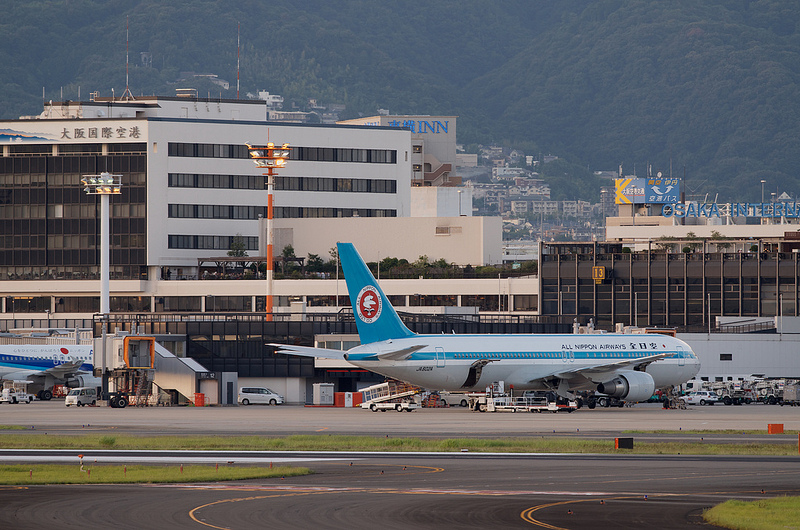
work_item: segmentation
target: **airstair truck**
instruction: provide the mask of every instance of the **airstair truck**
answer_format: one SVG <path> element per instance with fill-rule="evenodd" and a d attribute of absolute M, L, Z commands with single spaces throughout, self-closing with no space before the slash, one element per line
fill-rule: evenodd
<path fill-rule="evenodd" d="M 416 395 L 422 392 L 422 388 L 399 381 L 391 380 L 384 383 L 377 384 L 369 387 L 362 390 L 363 399 L 361 407 L 375 412 L 380 411 L 395 410 L 399 412 L 409 412 L 417 409 L 422 406 L 411 398 Z"/>

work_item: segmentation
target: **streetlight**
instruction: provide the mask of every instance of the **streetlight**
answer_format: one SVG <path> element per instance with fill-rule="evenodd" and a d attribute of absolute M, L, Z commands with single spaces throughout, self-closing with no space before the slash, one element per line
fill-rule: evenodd
<path fill-rule="evenodd" d="M 764 201 L 764 186 L 766 182 L 766 180 L 765 179 L 761 179 L 761 202 L 763 205 Z"/>
<path fill-rule="evenodd" d="M 272 321 L 273 317 L 273 241 L 274 237 L 273 230 L 273 201 L 274 179 L 277 169 L 285 167 L 290 151 L 289 144 L 285 143 L 277 148 L 274 143 L 270 142 L 264 146 L 254 146 L 247 144 L 249 155 L 258 168 L 266 169 L 267 183 L 268 196 L 267 215 L 267 291 L 265 308 L 266 312 L 266 321 Z"/>
<path fill-rule="evenodd" d="M 116 175 L 104 172 L 98 175 L 84 175 L 81 180 L 85 192 L 89 195 L 100 195 L 101 201 L 101 250 L 100 254 L 101 268 L 101 282 L 100 311 L 103 315 L 101 375 L 102 379 L 101 399 L 106 399 L 108 391 L 108 376 L 106 372 L 106 337 L 108 321 L 108 316 L 110 312 L 109 281 L 110 273 L 110 195 L 120 195 L 122 186 L 121 179 L 122 175 Z"/>

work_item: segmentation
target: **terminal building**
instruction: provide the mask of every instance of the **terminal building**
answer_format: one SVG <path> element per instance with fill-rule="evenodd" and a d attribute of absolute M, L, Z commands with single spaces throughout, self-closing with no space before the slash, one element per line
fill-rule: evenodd
<path fill-rule="evenodd" d="M 81 177 L 106 172 L 122 175 L 122 194 L 111 198 L 111 331 L 142 329 L 151 334 L 178 334 L 175 341 L 164 339 L 178 355 L 194 355 L 211 369 L 239 372 L 243 377 L 282 378 L 314 375 L 313 361 L 273 355 L 262 337 L 282 339 L 301 335 L 306 343 L 329 328 L 303 328 L 312 313 L 328 313 L 332 321 L 348 303 L 343 277 L 274 281 L 275 310 L 296 323 L 275 322 L 273 329 L 262 328 L 267 289 L 262 275 L 210 275 L 203 272 L 225 272 L 227 254 L 237 240 L 254 262 L 264 259 L 267 194 L 264 175 L 249 159 L 246 144 L 262 145 L 270 141 L 291 146 L 290 160 L 275 178 L 275 239 L 277 252 L 291 244 L 299 257 L 312 253 L 325 258 L 337 241 L 354 241 L 369 262 L 393 256 L 414 261 L 423 255 L 464 266 L 479 266 L 501 262 L 501 219 L 472 217 L 470 189 L 428 185 L 454 183 L 455 117 L 421 117 L 398 124 L 293 124 L 269 122 L 266 102 L 156 96 L 121 99 L 93 97 L 90 101 L 49 103 L 40 116 L 4 121 L 0 127 L 0 280 L 2 331 L 33 328 L 96 328 L 93 316 L 100 311 L 99 199 L 84 193 Z M 386 288 L 401 309 L 412 312 L 467 313 L 507 310 L 517 292 L 526 308 L 531 309 L 537 285 L 533 279 L 487 278 L 468 283 L 450 278 L 413 284 L 387 279 Z M 182 325 L 187 322 L 207 321 L 207 314 L 236 313 L 225 327 Z M 430 122 L 433 130 L 419 134 L 419 120 Z"/>
<path fill-rule="evenodd" d="M 280 279 L 274 282 L 276 322 L 265 322 L 266 282 L 261 275 L 224 274 L 248 260 L 226 256 L 234 240 L 240 240 L 252 263 L 265 258 L 266 179 L 248 158 L 246 144 L 289 143 L 291 158 L 275 179 L 275 252 L 290 244 L 298 257 L 313 253 L 325 258 L 337 241 L 353 241 L 368 263 L 388 257 L 444 259 L 463 268 L 502 263 L 500 217 L 473 217 L 469 190 L 455 186 L 455 117 L 383 116 L 329 125 L 268 123 L 266 102 L 193 98 L 146 97 L 126 100 L 95 98 L 91 101 L 50 104 L 35 118 L 4 121 L 0 127 L 0 332 L 21 328 L 93 328 L 99 335 L 99 200 L 83 192 L 80 176 L 107 171 L 124 176 L 122 194 L 111 199 L 111 329 L 155 334 L 175 355 L 192 357 L 212 372 L 237 372 L 243 383 L 268 386 L 285 394 L 290 402 L 306 402 L 313 382 L 334 382 L 340 391 L 354 391 L 377 377 L 343 364 L 314 363 L 311 359 L 277 355 L 265 344 L 279 342 L 347 348 L 357 341 L 343 277 Z M 780 320 L 800 315 L 797 207 L 764 204 L 741 208 L 685 207 L 665 212 L 662 205 L 679 203 L 679 196 L 663 193 L 659 202 L 647 199 L 620 204 L 620 216 L 607 219 L 606 241 L 586 243 L 539 243 L 537 274 L 499 272 L 490 277 L 384 278 L 379 281 L 393 305 L 406 314 L 410 327 L 421 332 L 571 332 L 573 322 L 613 331 L 617 326 L 668 327 L 709 338 L 721 331 L 758 331 L 778 336 L 770 370 L 777 375 L 800 365 L 785 349 L 794 347 L 792 325 Z M 709 341 L 703 377 L 743 377 L 750 367 L 737 352 L 721 351 Z M 729 342 L 731 348 L 743 348 L 748 339 Z M 703 223 L 697 212 L 713 213 Z"/>

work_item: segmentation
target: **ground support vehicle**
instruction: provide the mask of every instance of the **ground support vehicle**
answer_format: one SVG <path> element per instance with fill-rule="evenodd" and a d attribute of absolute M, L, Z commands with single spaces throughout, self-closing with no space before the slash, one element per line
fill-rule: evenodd
<path fill-rule="evenodd" d="M 751 404 L 754 400 L 752 393 L 749 389 L 742 389 L 738 390 L 733 390 L 721 396 L 721 402 L 725 405 L 734 405 Z"/>
<path fill-rule="evenodd" d="M 796 406 L 800 406 L 800 383 L 794 383 L 792 384 L 785 384 L 783 392 L 783 399 L 780 404 L 782 405 Z"/>
<path fill-rule="evenodd" d="M 489 394 L 475 393 L 477 394 L 469 394 L 469 402 L 470 410 L 481 412 L 558 412 L 562 411 L 571 412 L 578 409 L 580 405 L 578 401 L 551 400 L 544 396 L 517 396 L 501 395 L 497 396 Z"/>
<path fill-rule="evenodd" d="M 597 407 L 606 408 L 613 407 L 617 407 L 621 408 L 625 406 L 626 402 L 617 398 L 607 396 L 603 395 L 596 395 L 590 396 L 586 399 L 586 404 L 589 409 L 593 409 Z"/>
<path fill-rule="evenodd" d="M 754 382 L 753 387 L 757 397 L 758 402 L 770 405 L 775 405 L 781 403 L 783 399 L 783 394 L 785 383 L 785 379 L 762 379 Z"/>
<path fill-rule="evenodd" d="M 0 393 L 0 403 L 8 403 L 12 404 L 21 403 L 29 403 L 35 399 L 34 395 L 27 393 L 27 387 L 28 381 L 6 381 L 3 386 L 5 386 Z"/>
<path fill-rule="evenodd" d="M 399 381 L 390 380 L 386 382 L 371 386 L 362 390 L 363 398 L 361 406 L 364 409 L 368 409 L 374 412 L 380 411 L 395 410 L 399 412 L 409 412 L 421 408 L 421 405 L 412 399 L 415 396 L 423 391 L 422 388 Z"/>
<path fill-rule="evenodd" d="M 467 407 L 469 403 L 469 399 L 468 394 L 464 393 L 455 393 L 444 391 L 439 392 L 442 403 L 446 406 L 456 406 Z"/>
<path fill-rule="evenodd" d="M 757 399 L 754 390 L 749 386 L 749 382 L 745 381 L 725 381 L 711 383 L 707 388 L 715 392 L 720 398 L 720 402 L 726 405 L 735 405 L 750 404 Z"/>

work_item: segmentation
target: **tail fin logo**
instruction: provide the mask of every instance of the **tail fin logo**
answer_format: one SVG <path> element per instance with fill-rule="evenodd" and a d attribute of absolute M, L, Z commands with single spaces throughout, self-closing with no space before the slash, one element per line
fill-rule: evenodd
<path fill-rule="evenodd" d="M 360 319 L 365 323 L 370 324 L 374 322 L 379 318 L 382 311 L 382 300 L 380 295 L 374 286 L 366 285 L 359 293 L 357 300 L 357 312 Z"/>

